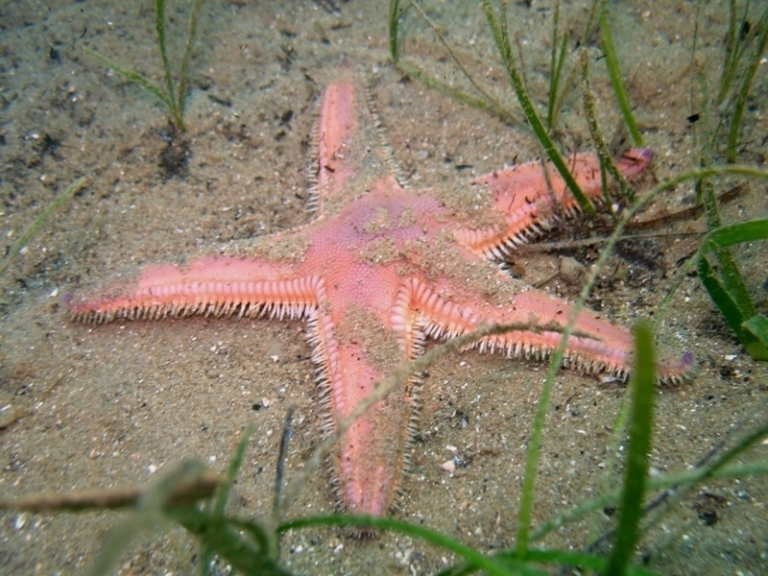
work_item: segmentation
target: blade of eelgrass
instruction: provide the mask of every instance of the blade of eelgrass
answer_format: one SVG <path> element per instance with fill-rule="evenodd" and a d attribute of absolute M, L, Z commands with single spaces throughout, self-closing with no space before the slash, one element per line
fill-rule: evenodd
<path fill-rule="evenodd" d="M 178 486 L 199 477 L 206 472 L 199 462 L 189 460 L 181 463 L 159 478 L 142 496 L 134 513 L 110 530 L 100 551 L 87 572 L 88 576 L 100 576 L 112 573 L 121 555 L 135 539 L 140 534 L 156 531 L 169 522 L 162 512 L 169 499 L 177 490 Z"/>
<path fill-rule="evenodd" d="M 212 511 L 215 515 L 223 516 L 229 496 L 233 487 L 235 479 L 242 465 L 246 449 L 253 435 L 255 428 L 254 424 L 249 424 L 242 433 L 242 437 L 230 462 L 224 482 L 218 491 Z"/>
<path fill-rule="evenodd" d="M 621 110 L 623 118 L 635 146 L 640 147 L 644 146 L 642 136 L 633 115 L 631 107 L 621 78 L 621 74 L 610 31 L 610 27 L 607 18 L 607 11 L 603 7 L 600 17 L 600 27 L 602 38 L 601 44 L 605 57 L 606 64 L 613 89 Z"/>
<path fill-rule="evenodd" d="M 590 5 L 590 6 L 584 32 L 580 44 L 585 45 L 592 43 L 591 37 L 592 38 L 599 26 L 599 16 L 603 11 L 608 0 L 593 0 Z"/>
<path fill-rule="evenodd" d="M 234 481 L 242 465 L 246 449 L 254 431 L 254 424 L 249 424 L 244 431 L 241 439 L 230 461 L 229 467 L 224 481 L 218 490 L 215 499 L 210 502 L 208 509 L 209 516 L 215 520 L 223 520 L 230 493 L 234 485 Z M 200 567 L 202 576 L 206 576 L 215 552 L 215 545 L 219 545 L 219 542 L 208 544 L 201 540 L 202 545 Z M 263 538 L 258 541 L 261 550 L 271 550 L 271 544 L 268 537 L 265 533 Z"/>
<path fill-rule="evenodd" d="M 571 573 L 575 567 L 589 573 L 602 572 L 607 565 L 607 559 L 601 555 L 560 549 L 549 550 L 541 549 L 529 550 L 523 565 L 515 551 L 504 551 L 497 553 L 494 557 L 505 564 L 511 575 L 528 574 L 524 569 L 532 564 L 548 564 L 561 569 L 559 573 Z M 436 576 L 462 576 L 478 572 L 477 568 L 467 564 L 457 566 L 451 566 L 437 573 Z M 660 576 L 657 572 L 648 569 L 629 565 L 626 573 L 630 576 Z M 552 572 L 545 572 L 542 574 L 549 574 Z"/>
<path fill-rule="evenodd" d="M 590 291 L 596 280 L 598 271 L 601 270 L 628 221 L 644 207 L 648 202 L 666 188 L 656 188 L 651 193 L 635 202 L 616 226 L 588 277 L 583 289 L 573 308 L 560 342 L 552 355 L 535 416 L 529 447 L 526 457 L 526 463 L 521 494 L 517 536 L 517 552 L 522 558 L 527 553 L 535 492 L 535 488 L 540 450 L 542 442 L 544 426 L 556 375 L 563 358 L 568 339 L 572 333 L 578 314 L 583 307 Z M 488 0 L 483 0 L 483 8 L 500 52 L 521 103 L 531 124 L 541 129 L 541 124 L 527 97 L 521 99 L 521 94 L 525 97 L 525 88 L 513 60 L 506 27 L 505 1 L 501 3 L 501 24 L 498 23 Z M 563 178 L 570 175 L 566 169 Z M 542 135 L 552 145 L 546 134 Z M 576 190 L 571 189 L 576 197 Z M 671 181 L 668 186 L 675 185 Z M 556 165 L 555 158 L 551 158 Z"/>
<path fill-rule="evenodd" d="M 593 143 L 597 151 L 601 167 L 602 186 L 603 198 L 615 221 L 616 217 L 611 207 L 613 203 L 610 194 L 608 183 L 605 177 L 605 170 L 609 173 L 620 189 L 622 196 L 629 198 L 633 197 L 634 192 L 623 176 L 616 167 L 612 159 L 609 151 L 598 125 L 593 94 L 589 77 L 589 67 L 587 50 L 581 49 L 579 60 L 582 72 L 582 98 L 589 131 Z"/>
<path fill-rule="evenodd" d="M 698 261 L 697 268 L 699 279 L 706 289 L 709 296 L 717 306 L 721 313 L 744 347 L 749 352 L 753 344 L 753 338 L 750 333 L 744 334 L 742 329 L 742 325 L 746 318 L 731 294 L 720 281 L 706 256 L 702 256 Z"/>
<path fill-rule="evenodd" d="M 85 185 L 87 179 L 82 177 L 69 186 L 66 191 L 56 196 L 53 200 L 46 208 L 24 231 L 15 243 L 10 248 L 5 258 L 0 265 L 0 276 L 4 273 L 21 251 L 40 229 L 50 217 L 70 199 L 76 193 Z"/>
<path fill-rule="evenodd" d="M 744 330 L 743 325 L 747 320 L 734 300 L 731 294 L 718 279 L 711 265 L 706 257 L 701 257 L 698 262 L 698 274 L 701 282 L 704 286 L 712 300 L 717 304 L 718 308 L 748 353 L 756 360 L 768 360 L 768 350 L 750 330 Z"/>
<path fill-rule="evenodd" d="M 125 78 L 139 85 L 157 97 L 168 109 L 174 125 L 182 132 L 186 131 L 184 116 L 185 102 L 189 84 L 189 69 L 200 12 L 202 0 L 192 0 L 189 28 L 181 63 L 178 82 L 174 91 L 173 73 L 168 56 L 165 29 L 165 0 L 155 0 L 155 21 L 158 44 L 163 65 L 165 91 L 153 84 L 142 75 L 123 67 L 98 53 L 87 48 L 83 48 L 87 53 L 106 65 Z"/>
<path fill-rule="evenodd" d="M 763 348 L 768 349 L 768 320 L 763 314 L 757 314 L 747 320 L 742 324 L 743 328 L 751 333 L 762 344 Z"/>
<path fill-rule="evenodd" d="M 628 209 L 613 232 L 593 269 L 593 273 L 587 280 L 581 295 L 574 306 L 573 315 L 578 313 L 594 280 L 593 275 L 602 268 L 606 257 L 628 221 L 648 204 L 652 199 L 665 190 L 673 188 L 682 182 L 690 180 L 698 180 L 717 174 L 738 174 L 768 182 L 768 173 L 748 166 L 721 166 L 704 168 L 680 174 L 674 178 L 657 186 Z M 535 476 L 536 464 L 531 457 L 532 453 L 529 447 L 529 459 L 521 499 L 521 514 L 518 535 L 518 551 L 521 539 L 525 538 L 526 546 L 529 539 L 539 539 L 566 522 L 582 516 L 589 512 L 603 507 L 611 502 L 602 500 L 592 505 L 588 503 L 547 523 L 530 536 L 525 515 L 529 516 L 532 505 L 533 490 L 528 488 L 535 480 L 528 480 L 529 476 Z M 768 428 L 767 421 L 756 432 L 745 437 L 734 449 L 729 451 L 716 462 L 710 465 L 679 476 L 679 483 L 699 481 L 719 475 L 729 460 L 764 437 Z M 661 481 L 650 483 L 653 489 L 678 483 L 677 479 L 665 479 Z M 553 356 L 545 386 L 554 379 L 557 357 Z M 565 339 L 568 334 L 567 328 L 558 350 L 565 347 Z M 754 473 L 766 473 L 765 466 L 758 466 L 759 470 Z M 537 417 L 534 423 L 534 434 L 540 424 Z M 538 437 L 534 435 L 531 442 L 531 448 L 537 445 L 534 440 Z M 758 233 L 755 229 L 751 232 L 756 240 Z M 722 473 L 723 478 L 729 474 Z"/>
<path fill-rule="evenodd" d="M 720 266 L 720 276 L 727 291 L 735 300 L 738 307 L 746 317 L 751 317 L 754 313 L 754 307 L 733 255 L 727 246 L 720 246 L 715 253 Z M 719 205 L 712 185 L 706 178 L 696 181 L 696 189 L 705 209 L 707 226 L 710 231 L 718 230 L 721 226 L 721 220 L 719 212 Z"/>
<path fill-rule="evenodd" d="M 394 63 L 397 65 L 399 61 L 399 23 L 401 15 L 402 15 L 399 4 L 399 0 L 390 0 L 388 16 L 388 23 L 389 41 L 390 55 Z"/>
<path fill-rule="evenodd" d="M 573 568 L 578 568 L 589 573 L 595 572 L 603 573 L 608 564 L 608 560 L 601 555 L 561 549 L 547 550 L 537 549 L 528 551 L 526 558 L 529 563 L 559 565 L 562 569 Z M 645 568 L 629 565 L 626 572 L 630 576 L 659 576 L 658 572 Z M 517 560 L 515 552 L 504 551 L 497 554 L 495 558 L 507 560 Z M 513 563 L 509 568 L 516 568 Z M 456 573 L 446 573 L 452 576 Z"/>
<path fill-rule="evenodd" d="M 179 111 L 180 130 L 185 131 L 184 120 L 183 120 L 186 104 L 186 100 L 189 83 L 189 66 L 191 59 L 202 2 L 202 0 L 192 0 L 192 4 L 186 43 L 179 72 L 179 76 L 177 90 L 177 100 Z"/>
<path fill-rule="evenodd" d="M 530 550 L 524 559 L 516 551 L 506 551 L 491 555 L 485 555 L 447 535 L 424 526 L 393 518 L 343 514 L 337 515 L 306 517 L 284 523 L 279 528 L 280 532 L 303 529 L 316 526 L 342 526 L 356 528 L 363 526 L 377 530 L 390 531 L 410 536 L 454 554 L 464 560 L 464 565 L 451 567 L 438 574 L 466 574 L 480 570 L 486 573 L 508 575 L 514 574 L 535 575 L 544 575 L 549 573 L 539 568 L 537 564 L 568 565 L 599 570 L 605 568 L 608 563 L 606 559 L 597 555 L 563 550 Z M 629 573 L 639 575 L 651 575 L 656 573 L 646 569 L 630 567 Z"/>
<path fill-rule="evenodd" d="M 181 125 L 179 123 L 179 109 L 173 86 L 172 72 L 167 54 L 165 35 L 165 0 L 155 0 L 156 22 L 156 28 L 159 47 L 163 64 L 166 91 L 168 98 L 168 105 L 174 120 L 182 131 L 183 119 Z"/>
<path fill-rule="evenodd" d="M 722 247 L 714 253 L 719 265 L 719 278 L 715 273 L 706 257 L 698 258 L 699 278 L 716 303 L 721 303 L 720 309 L 740 339 L 742 335 L 740 329 L 741 321 L 738 317 L 748 318 L 754 315 L 754 309 L 748 292 L 731 251 L 726 247 Z M 713 184 L 706 178 L 701 178 L 694 183 L 698 202 L 704 207 L 708 231 L 719 229 L 722 223 L 719 211 L 719 204 L 715 194 Z M 704 131 L 704 140 L 709 143 L 699 147 L 699 164 L 704 167 L 711 165 L 718 129 L 710 129 L 711 112 L 706 105 L 701 107 L 703 119 L 701 127 L 694 130 L 694 136 L 698 138 L 699 131 Z M 703 70 L 698 75 L 702 94 L 706 93 Z M 751 344 L 751 337 L 747 335 L 745 345 Z M 702 102 L 708 102 L 705 97 Z M 732 300 L 733 306 L 729 305 Z"/>
<path fill-rule="evenodd" d="M 599 555 L 567 550 L 542 550 L 538 549 L 529 551 L 526 559 L 531 562 L 559 565 L 563 567 L 575 567 L 583 569 L 601 572 L 605 569 L 608 563 L 607 559 Z M 629 565 L 627 568 L 627 574 L 631 576 L 658 576 L 658 573 L 650 569 Z M 495 557 L 500 558 L 505 558 L 512 555 L 512 553 L 502 552 Z"/>
<path fill-rule="evenodd" d="M 737 10 L 736 0 L 729 0 L 729 18 L 728 31 L 726 37 L 726 47 L 724 55 L 724 62 L 719 91 L 716 100 L 719 105 L 722 102 L 729 88 L 730 80 L 735 72 L 736 49 L 738 45 L 737 32 L 737 18 L 736 14 Z"/>
<path fill-rule="evenodd" d="M 715 458 L 725 444 L 725 439 L 717 446 L 704 455 L 697 465 L 699 474 L 692 476 L 689 483 L 674 485 L 651 500 L 645 507 L 645 513 L 646 517 L 643 522 L 643 530 L 649 530 L 660 523 L 673 507 L 677 505 L 690 496 L 696 486 L 709 478 L 738 478 L 732 474 L 742 473 L 746 475 L 759 474 L 765 474 L 767 462 L 753 463 L 743 467 L 733 466 L 727 468 L 730 475 L 726 474 L 726 462 L 739 455 L 768 435 L 768 420 L 764 419 L 748 433 L 741 436 L 731 448 Z M 595 541 L 586 550 L 591 551 L 600 549 L 615 537 L 617 528 L 606 533 Z M 764 414 L 768 404 L 764 402 L 752 411 L 752 416 L 745 418 L 741 422 L 751 421 L 753 416 Z M 656 482 L 647 482 L 652 486 Z"/>
<path fill-rule="evenodd" d="M 550 81 L 548 97 L 547 120 L 547 127 L 551 132 L 556 116 L 556 104 L 558 100 L 560 78 L 562 73 L 568 41 L 568 32 L 564 33 L 561 41 L 558 41 L 559 27 L 560 1 L 557 0 L 554 7 L 552 41 L 552 48 L 550 58 Z M 558 54 L 558 43 L 560 45 Z"/>
<path fill-rule="evenodd" d="M 751 33 L 745 38 L 741 38 L 740 31 L 744 29 L 747 22 L 747 18 L 750 4 L 749 0 L 745 4 L 742 13 L 741 19 L 737 19 L 737 5 L 736 0 L 729 0 L 729 21 L 724 62 L 720 85 L 716 100 L 718 106 L 723 103 L 730 90 L 732 82 L 739 68 L 739 62 L 749 43 Z"/>
<path fill-rule="evenodd" d="M 155 96 L 173 113 L 173 104 L 169 97 L 142 75 L 121 66 L 110 59 L 84 46 L 82 48 L 85 52 L 128 80 L 137 84 Z"/>
<path fill-rule="evenodd" d="M 289 406 L 284 420 L 283 431 L 279 448 L 273 493 L 274 492 L 272 508 L 272 516 L 275 524 L 279 524 L 279 514 L 282 489 L 282 483 L 285 471 L 285 460 L 290 439 L 292 435 L 291 424 L 294 410 L 294 406 Z"/>
<path fill-rule="evenodd" d="M 749 352 L 761 357 L 765 355 L 766 349 L 749 330 L 742 329 L 742 323 L 755 315 L 754 307 L 733 255 L 727 247 L 720 247 L 714 254 L 719 264 L 719 273 L 716 274 L 706 255 L 699 255 L 696 262 L 700 280 L 727 320 L 742 343 Z M 699 145 L 699 164 L 704 167 L 711 166 L 718 130 L 710 128 L 712 116 L 706 97 L 701 97 L 702 122 L 695 128 L 693 133 L 697 140 L 701 131 L 705 145 Z M 705 209 L 707 228 L 711 232 L 721 227 L 719 208 L 712 183 L 704 177 L 696 181 L 697 200 Z M 738 102 L 734 106 L 731 129 L 737 128 L 729 133 L 729 138 L 738 136 L 739 108 Z M 749 38 L 742 40 L 734 40 L 735 44 L 730 49 L 742 52 L 750 42 L 752 31 Z M 707 94 L 704 69 L 700 68 L 697 75 L 702 95 Z M 742 95 L 746 98 L 749 87 L 750 77 L 744 75 Z M 735 158 L 735 142 L 728 146 L 727 153 L 731 162 Z M 764 47 L 755 47 L 755 54 L 760 54 Z M 734 56 L 733 67 L 737 66 L 738 57 Z M 768 19 L 768 7 L 762 17 Z M 732 4 L 732 21 L 734 17 L 735 6 Z M 698 30 L 698 10 L 696 24 Z M 722 124 L 724 116 L 720 116 Z"/>
<path fill-rule="evenodd" d="M 506 8 L 506 0 L 502 1 L 499 17 L 496 16 L 489 0 L 483 0 L 482 5 L 498 50 L 506 69 L 517 97 L 526 117 L 542 147 L 562 177 L 583 211 L 590 216 L 595 215 L 596 211 L 576 182 L 566 164 L 554 145 L 530 100 L 524 82 L 515 62 L 511 47 L 507 25 Z"/>
<path fill-rule="evenodd" d="M 727 158 L 732 164 L 736 161 L 739 131 L 747 99 L 752 83 L 763 58 L 768 40 L 768 6 L 763 12 L 759 22 L 756 26 L 759 31 L 754 49 L 746 68 L 743 80 L 735 99 L 727 143 Z"/>
<path fill-rule="evenodd" d="M 712 230 L 703 240 L 699 250 L 698 271 L 701 282 L 751 356 L 759 360 L 768 360 L 768 348 L 763 340 L 748 327 L 744 329 L 744 323 L 758 316 L 739 274 L 738 282 L 733 279 L 725 280 L 725 270 L 720 270 L 724 277 L 722 281 L 716 276 L 706 255 L 715 251 L 721 259 L 725 248 L 736 244 L 761 240 L 768 240 L 768 220 L 754 220 Z M 762 322 L 758 319 L 753 321 L 758 329 Z"/>
<path fill-rule="evenodd" d="M 732 254 L 726 247 L 722 247 L 715 253 L 720 266 L 720 275 L 729 293 L 735 298 L 740 309 L 753 313 L 751 300 Z M 721 227 L 722 223 L 719 211 L 719 204 L 716 198 L 713 185 L 705 177 L 696 181 L 697 200 L 704 206 L 708 231 L 712 231 Z M 705 149 L 702 154 L 701 162 L 702 166 L 708 166 L 711 160 Z"/>
<path fill-rule="evenodd" d="M 725 232 L 725 236 L 714 236 L 725 241 L 721 245 L 714 241 L 705 252 L 700 250 L 697 263 L 699 278 L 748 352 L 756 359 L 768 359 L 768 350 L 751 331 L 742 329 L 742 324 L 755 316 L 755 309 L 734 258 L 729 248 L 730 244 L 726 242 L 729 232 Z M 704 204 L 707 220 L 707 225 L 711 233 L 721 228 L 718 206 L 712 187 L 706 178 L 713 173 L 711 167 L 704 167 L 699 172 L 703 175 L 696 179 L 696 187 L 700 200 Z M 721 267 L 717 276 L 706 255 L 713 251 Z M 760 171 L 750 170 L 746 167 L 741 167 L 736 173 L 751 173 L 751 177 L 764 178 Z M 751 222 L 741 223 L 747 225 L 742 231 L 753 230 Z M 719 167 L 716 173 L 728 173 L 724 167 Z M 755 229 L 759 229 L 761 224 L 755 224 Z"/>
<path fill-rule="evenodd" d="M 396 65 L 398 69 L 408 76 L 414 78 L 429 87 L 459 102 L 473 107 L 479 110 L 484 110 L 506 122 L 511 123 L 520 123 L 520 120 L 509 111 L 502 107 L 498 107 L 493 104 L 482 99 L 457 89 L 445 83 L 402 60 L 400 60 Z"/>
<path fill-rule="evenodd" d="M 179 524 L 201 541 L 204 546 L 212 550 L 240 573 L 249 575 L 270 576 L 291 576 L 291 573 L 278 564 L 260 543 L 267 540 L 266 529 L 251 521 L 239 521 L 219 517 L 214 514 L 208 514 L 193 507 L 183 507 L 167 511 L 166 515 Z M 208 573 L 207 569 L 210 564 L 205 564 L 200 566 L 204 574 Z M 246 533 L 252 538 L 245 538 Z"/>
<path fill-rule="evenodd" d="M 280 533 L 290 530 L 295 530 L 315 526 L 342 526 L 355 527 L 364 526 L 380 530 L 394 531 L 402 534 L 406 534 L 453 553 L 490 574 L 505 575 L 509 574 L 498 561 L 447 535 L 418 524 L 414 524 L 393 518 L 343 514 L 326 516 L 304 517 L 281 524 L 278 529 Z"/>
<path fill-rule="evenodd" d="M 607 570 L 605 574 L 609 576 L 623 576 L 627 570 L 640 534 L 640 523 L 642 516 L 643 499 L 648 471 L 653 427 L 653 401 L 656 379 L 653 335 L 646 322 L 640 322 L 635 328 L 635 363 L 631 384 L 633 397 L 632 412 L 629 429 L 629 444 L 626 462 L 625 478 L 616 539 Z"/>

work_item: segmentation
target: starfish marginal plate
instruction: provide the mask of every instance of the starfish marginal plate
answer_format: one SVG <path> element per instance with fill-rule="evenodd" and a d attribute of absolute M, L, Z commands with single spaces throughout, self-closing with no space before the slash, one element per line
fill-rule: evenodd
<path fill-rule="evenodd" d="M 536 163 L 515 166 L 477 179 L 467 200 L 444 198 L 435 190 L 407 190 L 393 174 L 394 161 L 382 143 L 380 129 L 355 81 L 345 78 L 329 86 L 324 94 L 317 137 L 316 182 L 311 201 L 318 217 L 310 224 L 293 230 L 233 244 L 225 253 L 198 258 L 183 266 L 169 264 L 146 267 L 135 280 L 111 285 L 94 293 L 67 298 L 69 307 L 76 320 L 97 323 L 119 320 L 145 320 L 201 314 L 218 317 L 266 317 L 278 319 L 306 319 L 328 430 L 332 430 L 403 361 L 419 356 L 428 339 L 449 339 L 487 324 L 527 323 L 532 326 L 566 325 L 572 306 L 508 276 L 497 264 L 509 250 L 555 224 L 559 217 L 576 214 L 578 208 L 559 175 L 546 164 Z M 350 512 L 383 515 L 392 507 L 408 465 L 410 442 L 415 432 L 419 382 L 416 376 L 361 416 L 340 440 L 331 459 L 335 473 L 333 483 L 340 503 Z M 566 347 L 566 364 L 587 373 L 625 376 L 631 368 L 632 338 L 627 330 L 584 310 Z M 474 344 L 482 352 L 501 352 L 510 357 L 544 357 L 558 345 L 561 334 L 551 328 L 490 335 Z M 588 196 L 596 200 L 601 194 L 599 165 L 595 156 L 578 154 L 568 158 L 574 176 Z M 628 178 L 643 172 L 653 156 L 649 149 L 633 149 L 616 159 L 618 168 Z M 662 380 L 682 380 L 692 365 L 690 353 L 660 367 Z"/>

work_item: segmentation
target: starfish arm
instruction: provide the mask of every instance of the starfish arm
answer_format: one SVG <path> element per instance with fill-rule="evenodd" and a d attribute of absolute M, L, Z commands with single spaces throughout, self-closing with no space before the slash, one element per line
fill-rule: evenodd
<path fill-rule="evenodd" d="M 475 182 L 487 188 L 493 194 L 492 207 L 502 218 L 503 222 L 482 228 L 464 228 L 455 233 L 459 243 L 491 259 L 503 259 L 510 250 L 535 238 L 554 226 L 562 216 L 572 216 L 579 212 L 578 204 L 559 173 L 548 163 L 533 162 L 516 166 L 480 177 Z M 603 198 L 599 159 L 594 154 L 575 154 L 567 159 L 573 176 L 586 196 L 593 201 L 599 201 Z M 654 155 L 650 149 L 631 149 L 616 160 L 616 167 L 626 179 L 642 174 Z"/>
<path fill-rule="evenodd" d="M 344 161 L 351 139 L 357 130 L 358 124 L 355 111 L 355 93 L 354 84 L 350 81 L 341 81 L 328 86 L 323 97 L 316 139 L 317 145 L 315 173 L 315 182 L 310 199 L 310 208 L 324 212 L 326 200 L 342 192 L 347 181 L 353 173 L 348 163 Z"/>
<path fill-rule="evenodd" d="M 334 469 L 333 484 L 340 507 L 353 514 L 383 515 L 395 507 L 403 476 L 409 465 L 410 456 L 408 447 L 415 433 L 415 419 L 413 389 L 417 384 L 410 383 L 404 388 L 393 391 L 386 398 L 375 403 L 350 426 L 339 440 L 332 462 Z M 375 385 L 383 381 L 388 374 L 377 367 L 363 347 L 341 341 L 338 346 L 337 379 L 323 383 L 327 391 L 329 416 L 325 427 L 327 432 L 336 431 L 339 423 L 344 420 L 375 391 Z"/>
<path fill-rule="evenodd" d="M 383 178 L 391 188 L 400 188 L 400 171 L 384 136 L 380 121 L 371 106 L 370 95 L 360 89 L 350 77 L 329 85 L 324 92 L 318 125 L 315 136 L 316 148 L 312 177 L 314 181 L 309 201 L 309 209 L 319 211 L 321 219 L 340 210 L 344 206 L 364 195 L 364 191 L 380 186 Z"/>
<path fill-rule="evenodd" d="M 328 334 L 332 336 L 335 350 L 329 370 L 318 370 L 318 379 L 323 391 L 323 401 L 327 409 L 326 432 L 340 432 L 340 426 L 363 404 L 373 401 L 370 397 L 404 360 L 398 337 L 371 301 L 388 301 L 397 289 L 397 283 L 379 268 L 362 267 L 358 273 L 336 281 L 328 280 Z M 334 492 L 341 508 L 351 513 L 375 515 L 385 514 L 396 506 L 404 475 L 409 466 L 410 455 L 409 446 L 416 432 L 416 411 L 421 381 L 417 376 L 393 384 L 396 388 L 367 409 L 341 436 L 332 459 Z M 356 286 L 359 278 L 365 275 L 365 269 L 375 273 L 376 285 L 362 290 Z M 326 346 L 317 346 L 318 352 Z M 319 311 L 327 307 L 322 304 Z"/>
<path fill-rule="evenodd" d="M 115 284 L 94 294 L 66 298 L 67 303 L 74 318 L 82 322 L 101 323 L 122 319 L 140 319 L 145 320 L 201 314 L 209 316 L 284 317 L 296 318 L 303 317 L 318 307 L 318 294 L 322 287 L 322 281 L 318 276 L 298 276 L 290 266 L 246 258 L 210 257 L 196 260 L 183 267 L 169 264 L 146 267 L 134 281 Z"/>
<path fill-rule="evenodd" d="M 407 301 L 410 314 L 419 318 L 410 324 L 423 332 L 425 338 L 447 339 L 473 331 L 483 325 L 504 324 L 521 326 L 515 330 L 482 338 L 474 346 L 482 352 L 502 351 L 510 358 L 546 358 L 558 345 L 562 336 L 560 330 L 565 327 L 572 313 L 572 305 L 534 290 L 522 291 L 504 299 L 502 304 L 479 298 L 468 299 L 459 302 L 442 297 L 423 282 L 413 279 L 403 285 L 399 297 L 401 302 Z M 600 318 L 586 310 L 579 313 L 566 347 L 565 365 L 595 375 L 608 375 L 622 379 L 626 378 L 632 367 L 633 340 L 629 331 Z M 678 360 L 659 365 L 659 377 L 662 382 L 678 382 L 686 379 L 694 368 L 692 354 L 686 353 Z M 418 333 L 409 337 L 418 342 Z"/>

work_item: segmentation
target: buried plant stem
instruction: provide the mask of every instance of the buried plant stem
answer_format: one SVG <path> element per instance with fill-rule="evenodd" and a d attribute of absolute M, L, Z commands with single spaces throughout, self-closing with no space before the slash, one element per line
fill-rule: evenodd
<path fill-rule="evenodd" d="M 70 512 L 117 509 L 138 506 L 150 488 L 142 487 L 125 487 L 103 490 L 87 490 L 64 493 L 39 494 L 8 500 L 0 499 L 0 510 L 12 510 L 38 513 L 59 512 L 63 511 Z M 208 498 L 221 486 L 223 481 L 219 475 L 209 471 L 200 471 L 200 473 L 179 479 L 168 493 L 164 505 L 169 507 L 189 505 Z"/>
<path fill-rule="evenodd" d="M 271 531 L 273 535 L 278 535 L 277 528 L 282 521 L 281 512 L 283 508 L 281 505 L 282 491 L 284 482 L 288 445 L 293 432 L 291 427 L 295 405 L 290 405 L 285 416 L 277 460 L 271 514 Z M 278 537 L 272 539 L 270 550 L 271 554 L 275 558 L 279 557 L 279 551 L 280 543 Z"/>

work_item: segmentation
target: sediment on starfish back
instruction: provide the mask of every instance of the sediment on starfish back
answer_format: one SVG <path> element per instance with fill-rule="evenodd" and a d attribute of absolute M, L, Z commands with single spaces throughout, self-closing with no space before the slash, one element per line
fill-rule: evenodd
<path fill-rule="evenodd" d="M 519 237 L 530 237 L 559 214 L 566 216 L 575 212 L 569 194 L 553 172 L 547 180 L 540 162 L 514 167 L 480 178 L 475 185 L 485 188 L 485 205 L 462 214 L 459 201 L 436 190 L 407 190 L 391 173 L 392 157 L 382 149 L 378 125 L 353 82 L 345 80 L 329 85 L 321 107 L 313 204 L 319 214 L 313 222 L 297 229 L 253 239 L 224 254 L 193 259 L 185 266 L 165 264 L 146 267 L 132 282 L 120 282 L 89 295 L 66 298 L 74 319 L 94 323 L 198 315 L 221 317 L 239 316 L 305 320 L 325 414 L 325 431 L 332 432 L 401 364 L 421 355 L 428 339 L 448 339 L 474 331 L 482 325 L 505 324 L 527 325 L 531 328 L 485 337 L 474 345 L 481 352 L 501 351 L 511 358 L 545 358 L 557 347 L 573 306 L 504 274 L 493 260 L 513 247 Z M 416 374 L 361 416 L 344 435 L 332 457 L 334 493 L 349 512 L 385 515 L 396 503 L 409 462 L 409 447 L 415 434 L 420 380 Z M 585 309 L 577 317 L 574 336 L 568 341 L 565 364 L 599 376 L 624 378 L 631 368 L 632 340 L 629 331 Z M 570 159 L 575 178 L 592 199 L 600 194 L 599 166 L 593 155 L 575 155 Z M 647 149 L 630 151 L 618 160 L 619 169 L 629 178 L 643 171 L 653 155 Z M 660 365 L 660 375 L 664 381 L 676 382 L 689 374 L 694 360 L 687 354 Z M 552 203 L 552 195 L 560 205 L 559 213 Z"/>

